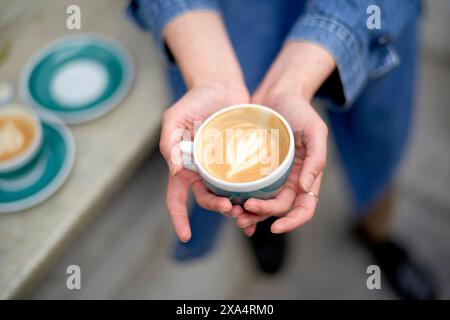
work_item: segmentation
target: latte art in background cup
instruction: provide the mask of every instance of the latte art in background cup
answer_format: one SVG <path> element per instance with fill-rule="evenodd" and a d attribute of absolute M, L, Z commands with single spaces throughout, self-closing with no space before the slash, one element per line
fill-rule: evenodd
<path fill-rule="evenodd" d="M 280 114 L 269 108 L 260 105 L 247 104 L 228 107 L 214 114 L 204 121 L 195 134 L 194 141 L 184 141 L 180 143 L 184 156 L 184 166 L 188 169 L 198 171 L 207 187 L 215 194 L 229 198 L 234 203 L 241 203 L 250 198 L 268 199 L 273 197 L 283 185 L 289 175 L 293 160 L 295 147 L 292 130 L 287 122 Z"/>
<path fill-rule="evenodd" d="M 42 132 L 39 120 L 33 113 L 20 106 L 14 105 L 0 108 L 0 172 L 8 172 L 26 164 L 34 156 L 41 144 Z"/>

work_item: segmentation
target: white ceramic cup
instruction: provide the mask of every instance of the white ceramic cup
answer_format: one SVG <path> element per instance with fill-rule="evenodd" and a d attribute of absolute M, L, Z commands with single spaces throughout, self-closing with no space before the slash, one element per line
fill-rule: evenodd
<path fill-rule="evenodd" d="M 251 104 L 242 104 L 228 107 L 216 112 L 205 120 L 196 132 L 193 141 L 181 141 L 180 145 L 183 155 L 183 165 L 186 169 L 198 172 L 203 181 L 210 191 L 217 195 L 228 198 L 234 203 L 242 203 L 251 198 L 268 199 L 273 198 L 284 184 L 289 174 L 294 160 L 295 148 L 294 136 L 290 126 L 284 117 L 272 109 L 261 105 Z M 289 148 L 286 156 L 276 169 L 267 175 L 259 179 L 248 182 L 230 182 L 219 179 L 210 174 L 202 165 L 198 160 L 197 152 L 197 140 L 205 126 L 214 118 L 223 113 L 232 110 L 242 108 L 251 108 L 259 110 L 262 112 L 270 113 L 280 119 L 288 132 L 289 138 Z"/>
<path fill-rule="evenodd" d="M 39 150 L 42 144 L 42 128 L 41 123 L 38 116 L 31 110 L 19 105 L 13 104 L 15 105 L 0 106 L 0 117 L 12 114 L 25 117 L 30 120 L 34 127 L 35 132 L 34 139 L 26 149 L 15 157 L 6 161 L 0 162 L 0 173 L 7 173 L 19 169 L 24 166 L 31 161 Z"/>

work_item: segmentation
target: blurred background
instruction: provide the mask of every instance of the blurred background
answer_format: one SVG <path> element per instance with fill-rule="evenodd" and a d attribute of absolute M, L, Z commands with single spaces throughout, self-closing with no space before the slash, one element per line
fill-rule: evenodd
<path fill-rule="evenodd" d="M 366 268 L 373 263 L 367 252 L 354 241 L 350 233 L 351 213 L 339 162 L 331 142 L 327 172 L 321 193 L 321 199 L 315 219 L 290 235 L 287 264 L 279 274 L 271 277 L 258 272 L 248 241 L 231 221 L 222 228 L 215 248 L 210 255 L 192 262 L 178 263 L 171 257 L 175 236 L 165 206 L 167 167 L 157 148 L 160 115 L 169 102 L 163 63 L 150 37 L 137 29 L 124 15 L 125 1 L 114 0 L 82 1 L 16 1 L 0 0 L 0 81 L 17 82 L 24 63 L 38 48 L 58 36 L 84 32 L 95 32 L 116 38 L 130 50 L 136 65 L 136 79 L 130 94 L 118 108 L 101 119 L 72 128 L 78 148 L 77 163 L 65 186 L 46 203 L 23 212 L 0 215 L 0 298 L 61 299 L 397 299 L 387 284 L 380 290 L 368 290 L 366 286 Z M 440 298 L 450 299 L 450 126 L 449 90 L 450 76 L 450 2 L 446 0 L 426 1 L 422 19 L 420 72 L 413 137 L 400 171 L 394 230 L 399 239 L 413 249 L 416 257 L 431 269 L 440 289 Z M 68 30 L 65 26 L 67 5 L 81 6 L 82 30 Z M 66 285 L 68 265 L 79 265 L 82 273 L 81 290 L 67 290 Z M 129 146 L 123 150 L 117 135 L 128 136 Z M 109 153 L 122 152 L 121 156 L 109 158 Z"/>

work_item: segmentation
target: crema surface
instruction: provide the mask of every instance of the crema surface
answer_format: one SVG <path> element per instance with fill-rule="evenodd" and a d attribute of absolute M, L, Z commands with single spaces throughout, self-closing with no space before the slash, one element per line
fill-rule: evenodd
<path fill-rule="evenodd" d="M 212 175 L 222 180 L 230 182 L 248 182 L 257 180 L 266 176 L 275 170 L 286 157 L 289 147 L 289 134 L 281 120 L 275 115 L 257 108 L 245 108 L 234 109 L 221 114 L 212 119 L 203 129 L 197 140 L 197 156 L 202 166 Z"/>
<path fill-rule="evenodd" d="M 36 133 L 34 125 L 31 120 L 24 116 L 14 115 L 7 115 L 3 116 L 0 116 L 0 162 L 6 162 L 18 156 L 28 148 L 32 143 Z"/>

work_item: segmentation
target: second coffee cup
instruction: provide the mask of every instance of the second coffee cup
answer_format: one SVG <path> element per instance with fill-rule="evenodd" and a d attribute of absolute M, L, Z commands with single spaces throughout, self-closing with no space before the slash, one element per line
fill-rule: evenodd
<path fill-rule="evenodd" d="M 0 106 L 0 173 L 7 173 L 19 169 L 32 160 L 40 148 L 42 143 L 42 129 L 40 121 L 37 115 L 33 112 L 19 105 Z"/>

